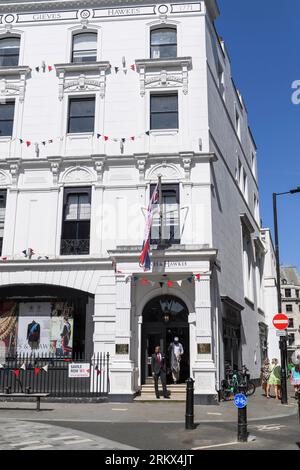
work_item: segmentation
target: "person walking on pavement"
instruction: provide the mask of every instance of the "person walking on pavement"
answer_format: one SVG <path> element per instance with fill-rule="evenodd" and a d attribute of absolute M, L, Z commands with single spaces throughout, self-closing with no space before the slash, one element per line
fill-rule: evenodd
<path fill-rule="evenodd" d="M 300 391 L 300 365 L 294 365 L 292 370 L 291 373 L 291 383 L 294 387 L 295 391 L 295 396 L 297 399 L 298 394 Z"/>
<path fill-rule="evenodd" d="M 154 379 L 154 383 L 156 398 L 159 399 L 158 379 L 160 378 L 162 383 L 163 391 L 163 395 L 165 399 L 169 399 L 166 383 L 166 359 L 165 355 L 161 353 L 160 346 L 155 346 L 155 352 L 152 356 L 151 362 L 152 374 Z"/>
<path fill-rule="evenodd" d="M 261 369 L 261 385 L 264 392 L 264 396 L 268 396 L 267 389 L 268 391 L 268 383 L 270 376 L 271 372 L 269 359 L 267 358 L 266 358 Z"/>
<path fill-rule="evenodd" d="M 281 369 L 279 365 L 278 366 L 278 361 L 276 358 L 272 360 L 272 364 L 270 376 L 268 382 L 267 394 L 267 398 L 270 398 L 270 394 L 271 386 L 274 386 L 275 390 L 275 396 L 276 400 L 280 400 L 281 399 L 280 395 L 281 377 Z"/>
<path fill-rule="evenodd" d="M 171 370 L 174 384 L 176 384 L 179 382 L 180 374 L 180 365 L 182 356 L 184 353 L 183 347 L 181 343 L 179 342 L 179 338 L 175 337 L 173 342 L 170 344 L 169 348 L 170 358 Z"/>

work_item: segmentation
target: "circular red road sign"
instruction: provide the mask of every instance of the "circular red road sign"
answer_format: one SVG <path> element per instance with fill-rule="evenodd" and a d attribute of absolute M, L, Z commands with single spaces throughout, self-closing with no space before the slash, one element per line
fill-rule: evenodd
<path fill-rule="evenodd" d="M 284 314 L 278 314 L 274 316 L 273 320 L 273 324 L 275 328 L 279 330 L 283 330 L 287 329 L 289 324 L 289 320 L 287 316 Z"/>

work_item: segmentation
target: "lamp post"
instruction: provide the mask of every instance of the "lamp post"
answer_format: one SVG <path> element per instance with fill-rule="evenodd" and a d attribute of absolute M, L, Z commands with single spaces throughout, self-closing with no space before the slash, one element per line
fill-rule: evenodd
<path fill-rule="evenodd" d="M 287 192 L 279 193 L 273 193 L 273 203 L 274 221 L 275 243 L 276 264 L 277 274 L 277 286 L 278 308 L 279 312 L 277 313 L 282 313 L 282 305 L 281 284 L 280 265 L 279 242 L 278 227 L 277 204 L 277 197 L 282 195 L 286 195 L 300 193 L 300 187 Z M 281 364 L 281 404 L 288 404 L 287 391 L 287 375 L 286 371 L 287 361 L 287 339 L 285 335 L 284 337 L 280 337 Z"/>

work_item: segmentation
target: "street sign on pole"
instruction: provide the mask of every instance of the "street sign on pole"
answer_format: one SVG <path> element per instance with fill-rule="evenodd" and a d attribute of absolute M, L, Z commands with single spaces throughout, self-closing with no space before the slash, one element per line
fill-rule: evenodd
<path fill-rule="evenodd" d="M 276 336 L 279 337 L 285 337 L 287 333 L 286 332 L 285 330 L 277 330 L 276 332 Z"/>
<path fill-rule="evenodd" d="M 273 319 L 273 323 L 274 327 L 278 330 L 285 330 L 287 329 L 289 324 L 289 320 L 287 316 L 284 314 L 276 314 Z"/>

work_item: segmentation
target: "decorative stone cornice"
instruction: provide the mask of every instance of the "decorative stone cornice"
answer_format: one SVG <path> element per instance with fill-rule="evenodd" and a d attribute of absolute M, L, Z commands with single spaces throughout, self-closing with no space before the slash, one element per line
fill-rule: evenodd
<path fill-rule="evenodd" d="M 140 75 L 140 92 L 141 96 L 145 96 L 146 89 L 152 89 L 173 87 L 181 87 L 184 94 L 188 94 L 188 73 L 192 66 L 192 57 L 180 57 L 182 58 L 158 59 L 143 59 L 135 61 L 137 69 Z"/>
<path fill-rule="evenodd" d="M 23 102 L 25 97 L 26 79 L 31 71 L 30 67 L 26 66 L 22 66 L 20 67 L 0 67 L 0 97 L 2 98 L 14 96 L 19 95 L 20 102 Z"/>
<path fill-rule="evenodd" d="M 102 62 L 87 63 L 79 64 L 75 63 L 61 64 L 56 64 L 55 66 L 59 79 L 59 99 L 62 100 L 64 96 L 65 92 L 69 92 L 96 91 L 100 91 L 100 97 L 104 99 L 106 87 L 106 73 L 110 68 L 110 64 L 107 60 Z"/>

